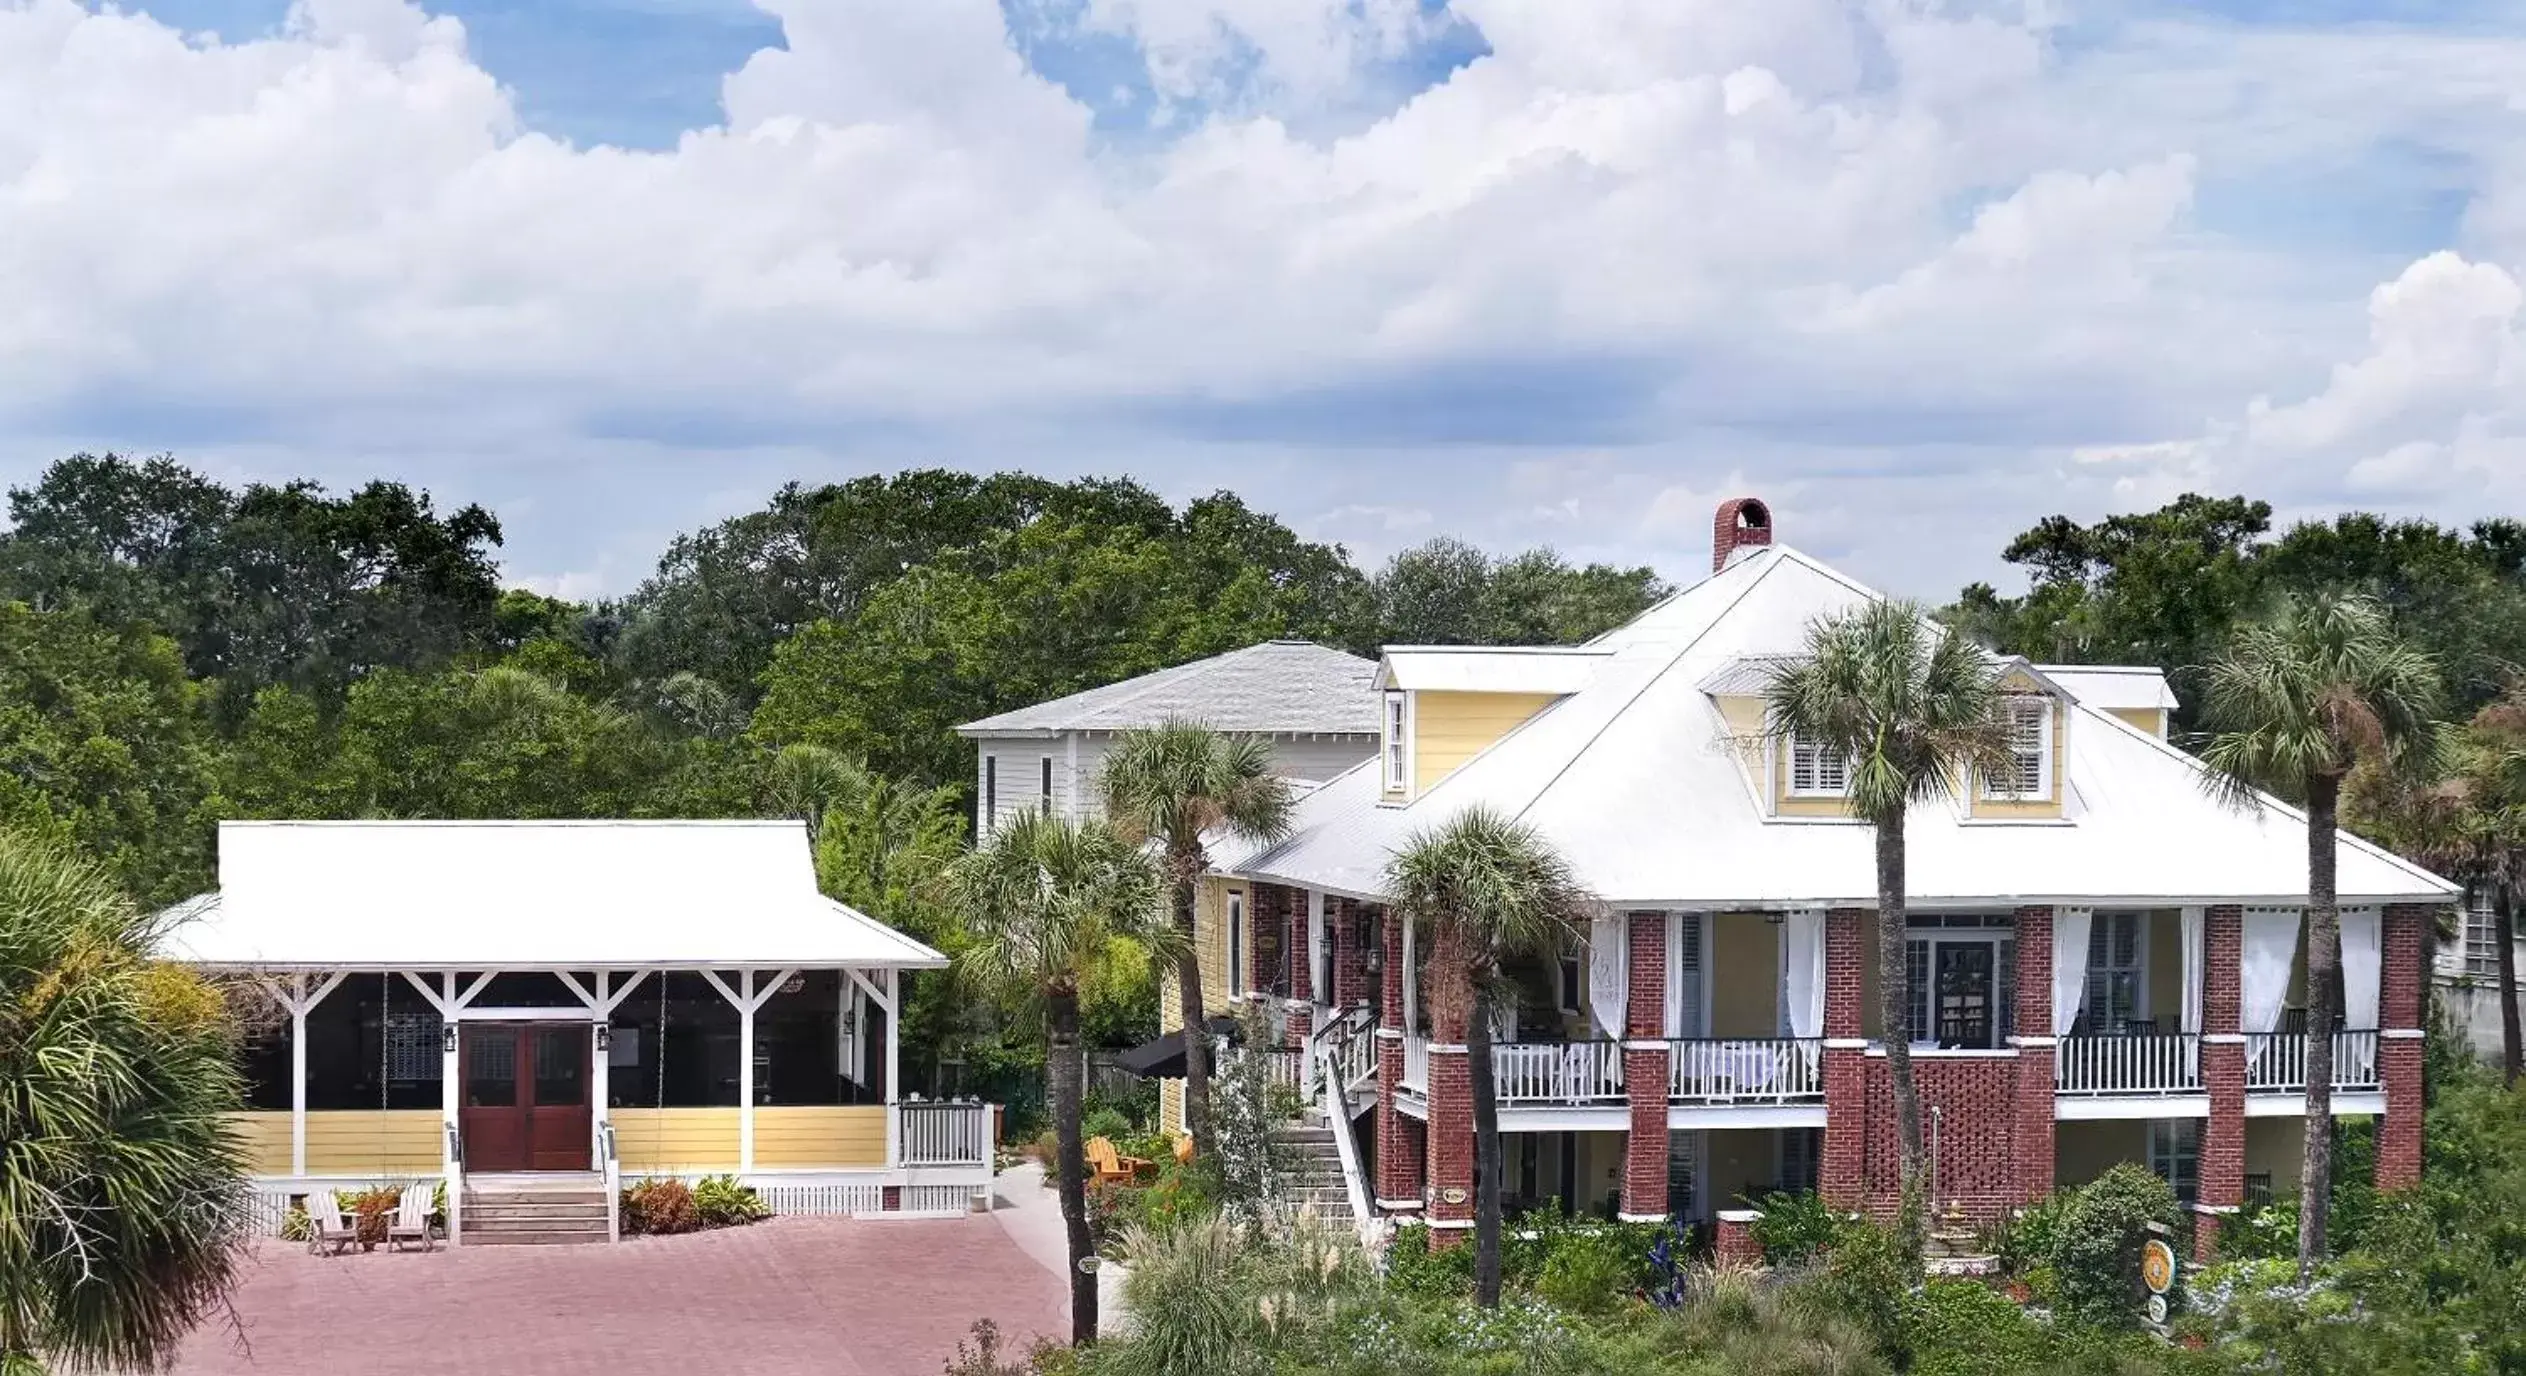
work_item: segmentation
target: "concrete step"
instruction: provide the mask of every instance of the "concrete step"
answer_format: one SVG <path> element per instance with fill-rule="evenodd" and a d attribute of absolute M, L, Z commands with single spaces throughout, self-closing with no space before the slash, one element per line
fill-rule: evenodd
<path fill-rule="evenodd" d="M 606 1231 L 601 1228 L 593 1231 L 491 1232 L 478 1233 L 468 1226 L 464 1231 L 463 1243 L 467 1246 L 536 1246 L 605 1244 L 609 1240 Z"/>
<path fill-rule="evenodd" d="M 469 1204 L 477 1201 L 494 1203 L 507 1202 L 542 1204 L 594 1204 L 602 1207 L 607 1197 L 601 1188 L 593 1190 L 573 1187 L 555 1187 L 544 1189 L 511 1189 L 495 1190 L 467 1189 L 463 1196 Z"/>
<path fill-rule="evenodd" d="M 506 1204 L 476 1204 L 469 1201 L 462 1213 L 463 1223 L 468 1226 L 495 1220 L 520 1223 L 561 1222 L 589 1219 L 602 1221 L 608 1217 L 608 1212 L 602 1205 Z"/>

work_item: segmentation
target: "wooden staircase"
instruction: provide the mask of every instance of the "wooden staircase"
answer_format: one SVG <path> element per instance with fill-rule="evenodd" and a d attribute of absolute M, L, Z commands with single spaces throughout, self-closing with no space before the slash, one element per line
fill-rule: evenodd
<path fill-rule="evenodd" d="M 611 1235 L 610 1211 L 602 1174 L 592 1172 L 467 1176 L 458 1227 L 463 1245 L 565 1245 L 608 1242 Z"/>
<path fill-rule="evenodd" d="M 1281 1201 L 1293 1208 L 1307 1207 L 1328 1226 L 1347 1229 L 1358 1226 L 1351 1211 L 1338 1148 L 1329 1127 L 1322 1124 L 1320 1114 L 1310 1113 L 1303 1122 L 1286 1125 L 1274 1130 L 1275 1155 L 1285 1158 L 1290 1170 L 1280 1183 Z"/>

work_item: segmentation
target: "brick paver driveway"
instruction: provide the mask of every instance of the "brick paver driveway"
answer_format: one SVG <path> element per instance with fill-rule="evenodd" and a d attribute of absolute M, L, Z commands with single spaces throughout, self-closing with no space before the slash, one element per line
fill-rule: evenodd
<path fill-rule="evenodd" d="M 238 1328 L 209 1325 L 192 1336 L 176 1369 L 183 1376 L 510 1376 L 857 1376 L 933 1376 L 974 1321 L 988 1316 L 1014 1336 L 1066 1333 L 1066 1302 L 1056 1278 L 1017 1249 L 995 1218 L 977 1216 L 952 1220 L 775 1219 L 752 1227 L 609 1246 L 472 1248 L 312 1259 L 297 1248 L 268 1243 L 249 1266 L 235 1300 Z"/>

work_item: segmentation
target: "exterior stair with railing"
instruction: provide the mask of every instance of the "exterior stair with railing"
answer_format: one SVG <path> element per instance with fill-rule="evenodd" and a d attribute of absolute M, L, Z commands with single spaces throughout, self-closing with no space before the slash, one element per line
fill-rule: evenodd
<path fill-rule="evenodd" d="M 465 1179 L 459 1228 L 461 1245 L 563 1245 L 608 1242 L 610 1233 L 609 1204 L 601 1172 L 540 1174 L 529 1176 L 468 1175 Z"/>
<path fill-rule="evenodd" d="M 1348 1229 L 1358 1226 L 1351 1210 L 1340 1154 L 1331 1128 L 1323 1122 L 1321 1112 L 1311 1111 L 1301 1120 L 1274 1130 L 1275 1156 L 1285 1167 L 1279 1190 L 1281 1201 L 1294 1209 L 1307 1208 L 1327 1227 Z"/>

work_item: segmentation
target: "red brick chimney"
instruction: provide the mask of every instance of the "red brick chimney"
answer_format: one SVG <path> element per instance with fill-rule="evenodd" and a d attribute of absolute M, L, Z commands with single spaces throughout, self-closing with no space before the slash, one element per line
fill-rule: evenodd
<path fill-rule="evenodd" d="M 1713 571 L 1723 570 L 1737 551 L 1769 546 L 1772 541 L 1772 524 L 1768 508 L 1759 498 L 1743 497 L 1724 501 L 1717 509 L 1714 524 Z"/>

